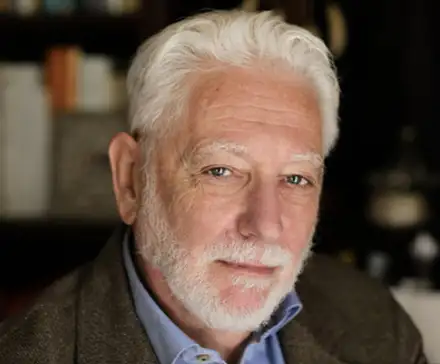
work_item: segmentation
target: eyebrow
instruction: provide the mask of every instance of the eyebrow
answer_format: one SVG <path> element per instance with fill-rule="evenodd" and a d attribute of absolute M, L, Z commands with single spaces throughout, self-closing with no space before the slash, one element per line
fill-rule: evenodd
<path fill-rule="evenodd" d="M 296 153 L 292 154 L 290 159 L 292 163 L 299 162 L 309 162 L 316 168 L 322 168 L 324 164 L 324 160 L 322 156 L 318 153 L 312 152 L 309 152 L 305 153 Z"/>
<path fill-rule="evenodd" d="M 206 155 L 211 155 L 220 152 L 225 152 L 234 154 L 238 156 L 242 156 L 247 153 L 248 150 L 246 146 L 236 143 L 228 141 L 215 141 L 210 143 L 197 146 L 190 153 L 192 157 L 196 156 L 198 157 Z M 293 153 L 290 157 L 290 163 L 307 162 L 311 164 L 316 168 L 321 169 L 324 164 L 324 160 L 322 156 L 318 153 L 314 152 L 307 152 L 305 153 Z"/>
<path fill-rule="evenodd" d="M 226 141 L 215 141 L 208 144 L 201 145 L 194 148 L 191 154 L 194 155 L 211 155 L 220 152 L 226 152 L 241 156 L 247 152 L 247 148 L 243 145 L 237 143 Z"/>

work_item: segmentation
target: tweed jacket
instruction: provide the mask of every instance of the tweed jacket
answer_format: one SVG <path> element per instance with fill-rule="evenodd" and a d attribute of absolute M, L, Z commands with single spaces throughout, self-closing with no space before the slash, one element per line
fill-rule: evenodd
<path fill-rule="evenodd" d="M 21 316 L 8 319 L 0 325 L 0 364 L 159 364 L 146 334 L 135 313 L 122 260 L 122 242 L 124 231 L 122 226 L 112 236 L 95 260 L 79 268 L 51 285 L 28 311 Z M 421 337 L 406 314 L 392 298 L 386 289 L 343 264 L 334 262 L 329 258 L 315 255 L 308 264 L 297 285 L 297 292 L 304 306 L 300 314 L 279 332 L 279 337 L 286 364 L 421 364 L 426 362 L 423 352 Z"/>

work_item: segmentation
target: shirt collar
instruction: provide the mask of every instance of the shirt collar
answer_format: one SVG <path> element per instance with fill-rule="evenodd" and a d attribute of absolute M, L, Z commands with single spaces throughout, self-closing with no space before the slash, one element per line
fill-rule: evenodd
<path fill-rule="evenodd" d="M 274 335 L 296 316 L 302 309 L 302 305 L 297 294 L 292 290 L 284 299 L 281 303 L 279 307 L 274 313 L 268 325 L 264 327 L 260 330 L 261 334 L 261 340 L 265 340 L 268 336 Z"/>
<path fill-rule="evenodd" d="M 160 363 L 174 363 L 176 358 L 183 352 L 192 347 L 200 346 L 186 335 L 161 309 L 145 288 L 138 276 L 130 251 L 130 233 L 125 236 L 123 243 L 123 259 L 131 290 L 137 315 L 149 338 Z M 274 335 L 298 314 L 303 307 L 296 293 L 292 291 L 284 299 L 268 324 L 253 334 L 253 340 L 258 342 L 263 341 L 269 336 Z"/>

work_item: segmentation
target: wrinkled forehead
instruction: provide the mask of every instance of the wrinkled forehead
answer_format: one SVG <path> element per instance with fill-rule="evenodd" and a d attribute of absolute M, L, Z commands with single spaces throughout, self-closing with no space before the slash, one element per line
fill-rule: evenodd
<path fill-rule="evenodd" d="M 311 82 L 301 76 L 289 75 L 287 79 L 274 72 L 266 72 L 257 69 L 232 69 L 210 75 L 199 82 L 190 100 L 186 131 L 190 136 L 202 138 L 213 131 L 220 132 L 246 128 L 246 133 L 250 136 L 258 129 L 270 127 L 287 130 L 298 130 L 297 137 L 303 139 L 308 139 L 321 145 L 322 134 L 321 117 L 318 98 Z"/>
<path fill-rule="evenodd" d="M 193 124 L 198 121 L 206 125 L 225 115 L 239 111 L 249 112 L 249 117 L 261 115 L 268 116 L 261 122 L 273 123 L 292 122 L 294 118 L 285 117 L 288 115 L 303 114 L 320 123 L 321 120 L 317 93 L 309 80 L 303 76 L 291 73 L 287 75 L 274 71 L 268 71 L 257 68 L 227 68 L 222 71 L 214 72 L 202 75 L 194 85 L 193 91 L 188 104 L 190 117 L 188 121 Z"/>
<path fill-rule="evenodd" d="M 168 151 L 182 155 L 185 150 L 192 149 L 205 139 L 209 139 L 212 143 L 209 148 L 214 152 L 227 149 L 243 150 L 247 147 L 241 143 L 236 143 L 228 137 L 224 138 L 226 134 L 232 135 L 238 130 L 248 138 L 257 133 L 257 129 L 268 130 L 267 126 L 281 130 L 297 130 L 292 135 L 291 140 L 301 139 L 304 145 L 311 144 L 311 147 L 296 151 L 297 158 L 305 158 L 318 161 L 321 151 L 321 120 L 318 102 L 315 92 L 309 81 L 301 77 L 291 77 L 287 80 L 274 72 L 266 73 L 258 69 L 238 69 L 230 68 L 219 71 L 206 73 L 191 81 L 192 86 L 184 116 L 173 126 L 171 134 L 160 144 Z M 271 143 L 278 143 L 275 138 Z"/>

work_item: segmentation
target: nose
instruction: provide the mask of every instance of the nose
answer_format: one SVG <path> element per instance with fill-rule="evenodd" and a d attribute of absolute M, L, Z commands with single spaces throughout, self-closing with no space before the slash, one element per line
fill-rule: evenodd
<path fill-rule="evenodd" d="M 283 230 L 282 217 L 282 209 L 280 197 L 277 191 L 277 186 L 269 183 L 257 183 L 249 192 L 247 196 L 244 208 L 238 219 L 238 230 L 242 237 L 248 239 L 256 239 L 264 241 L 275 241 L 279 239 Z"/>

